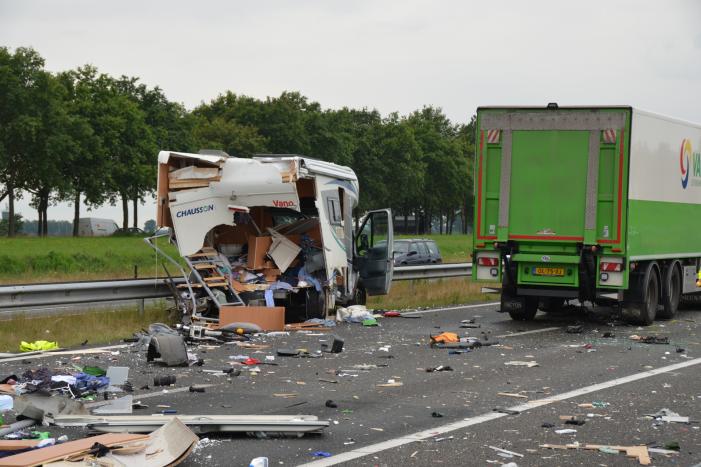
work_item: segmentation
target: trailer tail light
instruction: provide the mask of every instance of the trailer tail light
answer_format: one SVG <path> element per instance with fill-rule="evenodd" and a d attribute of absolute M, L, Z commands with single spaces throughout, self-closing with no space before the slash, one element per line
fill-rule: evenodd
<path fill-rule="evenodd" d="M 606 129 L 604 130 L 603 131 L 603 139 L 604 143 L 609 144 L 615 144 L 616 142 L 616 130 L 614 129 Z"/>
<path fill-rule="evenodd" d="M 493 281 L 499 278 L 501 263 L 501 256 L 499 252 L 479 252 L 477 255 L 476 262 L 477 280 L 486 280 Z"/>
<path fill-rule="evenodd" d="M 619 287 L 623 285 L 624 279 L 623 268 L 624 270 L 624 258 L 618 257 L 602 257 L 599 261 L 599 267 L 600 271 L 599 278 L 599 284 L 602 286 L 610 286 Z"/>
<path fill-rule="evenodd" d="M 600 270 L 606 272 L 621 272 L 622 270 L 622 263 L 602 262 L 600 264 Z"/>
<path fill-rule="evenodd" d="M 498 258 L 490 257 L 484 257 L 484 256 L 478 258 L 478 265 L 480 266 L 484 266 L 493 267 L 498 265 Z"/>

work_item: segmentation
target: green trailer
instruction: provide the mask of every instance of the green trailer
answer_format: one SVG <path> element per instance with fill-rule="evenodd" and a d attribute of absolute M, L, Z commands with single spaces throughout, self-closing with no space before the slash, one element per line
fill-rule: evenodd
<path fill-rule="evenodd" d="M 701 292 L 696 280 L 701 263 L 701 126 L 627 107 L 560 107 L 551 103 L 546 107 L 482 107 L 477 110 L 476 134 L 473 276 L 474 281 L 501 282 L 501 288 L 486 290 L 501 292 L 501 311 L 518 320 L 531 320 L 539 309 L 550 312 L 561 308 L 569 299 L 600 304 L 621 304 L 624 316 L 631 322 L 650 324 L 657 318 L 672 318 L 683 296 Z"/>

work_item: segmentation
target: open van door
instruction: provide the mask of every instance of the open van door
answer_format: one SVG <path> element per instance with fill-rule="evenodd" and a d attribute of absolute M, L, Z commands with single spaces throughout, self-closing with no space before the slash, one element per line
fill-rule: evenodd
<path fill-rule="evenodd" d="M 393 269 L 393 228 L 391 210 L 386 209 L 369 212 L 360 228 L 356 233 L 354 240 L 354 262 L 362 281 L 363 286 L 368 295 L 382 295 L 388 293 L 391 285 Z"/>

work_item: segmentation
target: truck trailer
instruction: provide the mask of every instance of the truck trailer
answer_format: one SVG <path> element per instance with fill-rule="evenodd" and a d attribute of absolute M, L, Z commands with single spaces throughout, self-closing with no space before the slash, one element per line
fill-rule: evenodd
<path fill-rule="evenodd" d="M 253 322 L 278 310 L 276 321 L 279 328 L 283 315 L 286 322 L 326 317 L 337 305 L 364 304 L 366 295 L 386 294 L 390 288 L 393 266 L 392 259 L 393 229 L 390 209 L 367 212 L 359 229 L 354 229 L 353 214 L 359 199 L 359 183 L 351 168 L 298 155 L 261 155 L 251 158 L 231 157 L 224 153 L 202 154 L 162 151 L 158 155 L 157 225 L 169 228 L 171 242 L 176 245 L 181 256 L 180 262 L 168 257 L 151 238 L 146 240 L 180 270 L 185 282 L 178 285 L 175 295 L 186 323 L 219 320 L 222 310 L 245 321 Z"/>
<path fill-rule="evenodd" d="M 539 309 L 548 312 L 560 309 L 571 300 L 621 307 L 623 317 L 629 322 L 649 325 L 657 318 L 673 318 L 682 299 L 701 291 L 696 279 L 701 263 L 701 125 L 624 106 L 596 107 L 561 107 L 551 103 L 545 107 L 481 107 L 477 109 L 474 178 L 473 280 L 501 283 L 484 291 L 501 293 L 501 310 L 517 320 L 532 320 Z"/>

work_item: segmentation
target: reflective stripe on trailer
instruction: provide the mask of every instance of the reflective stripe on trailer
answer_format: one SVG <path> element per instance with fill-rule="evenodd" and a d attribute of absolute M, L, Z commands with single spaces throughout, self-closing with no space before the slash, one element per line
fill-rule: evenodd
<path fill-rule="evenodd" d="M 499 130 L 492 129 L 487 131 L 487 142 L 491 144 L 495 144 L 499 142 L 500 138 L 501 131 Z"/>

